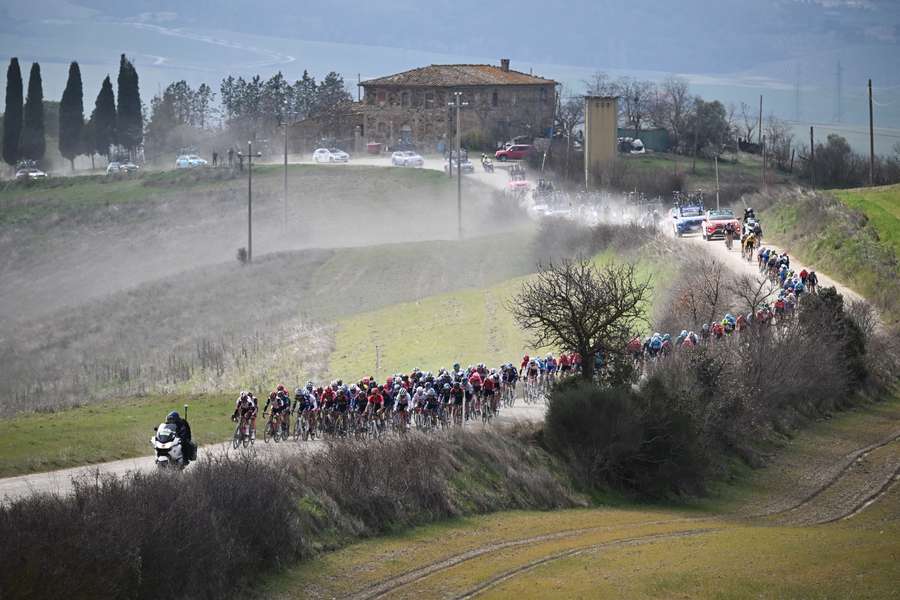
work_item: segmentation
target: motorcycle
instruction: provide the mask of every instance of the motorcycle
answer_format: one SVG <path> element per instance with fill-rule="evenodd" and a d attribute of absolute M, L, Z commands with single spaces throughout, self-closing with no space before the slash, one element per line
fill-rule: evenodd
<path fill-rule="evenodd" d="M 156 464 L 158 468 L 163 469 L 173 468 L 182 469 L 187 465 L 187 461 L 183 453 L 182 442 L 178 435 L 174 424 L 162 423 L 155 430 L 155 434 L 150 441 L 156 452 Z"/>
<path fill-rule="evenodd" d="M 482 158 L 482 165 L 485 172 L 490 173 L 494 173 L 494 168 L 492 160 L 488 158 Z"/>

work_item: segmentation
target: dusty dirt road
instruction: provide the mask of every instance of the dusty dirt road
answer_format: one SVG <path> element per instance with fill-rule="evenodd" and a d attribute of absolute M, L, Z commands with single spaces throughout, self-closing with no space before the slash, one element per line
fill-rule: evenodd
<path fill-rule="evenodd" d="M 718 240 L 706 241 L 698 234 L 680 238 L 686 243 L 703 247 L 714 257 L 723 262 L 726 267 L 733 272 L 740 274 L 747 274 L 755 277 L 760 275 L 755 259 L 751 263 L 741 257 L 740 244 L 735 242 L 732 249 L 728 250 L 724 242 Z M 845 303 L 864 300 L 861 295 L 847 286 L 836 281 L 820 271 L 816 271 L 819 282 L 819 287 L 835 287 L 840 294 L 844 297 Z M 787 248 L 788 254 L 791 258 L 791 268 L 797 272 L 805 268 L 809 270 L 815 270 L 815 265 L 803 264 L 793 257 Z M 764 241 L 763 247 L 774 249 L 780 253 L 786 249 Z"/>
<path fill-rule="evenodd" d="M 0 503 L 8 502 L 33 493 L 69 493 L 73 487 L 73 479 L 109 475 L 123 476 L 130 472 L 148 472 L 156 468 L 149 442 L 152 431 L 148 430 L 148 452 L 146 456 L 60 470 L 0 479 Z M 303 453 L 314 452 L 325 447 L 325 443 L 321 441 L 265 443 L 261 438 L 247 450 L 242 449 L 234 450 L 229 442 L 203 446 L 198 451 L 199 459 L 211 458 L 248 453 L 264 456 L 278 454 Z M 543 419 L 545 411 L 545 404 L 525 405 L 520 402 L 515 407 L 502 409 L 496 421 L 499 426 L 521 422 L 535 422 Z M 483 427 L 480 423 L 469 422 L 466 429 L 478 430 Z"/>

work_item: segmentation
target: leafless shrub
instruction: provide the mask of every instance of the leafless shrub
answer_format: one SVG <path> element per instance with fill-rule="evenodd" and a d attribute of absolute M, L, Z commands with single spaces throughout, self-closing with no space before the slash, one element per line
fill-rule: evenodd
<path fill-rule="evenodd" d="M 241 596 L 248 583 L 262 572 L 364 536 L 453 516 L 507 509 L 546 509 L 570 507 L 581 503 L 555 473 L 560 468 L 547 454 L 523 439 L 534 433 L 520 430 L 511 434 L 500 432 L 456 432 L 441 438 L 413 435 L 395 441 L 335 444 L 311 460 L 306 455 L 274 461 L 243 457 L 201 461 L 184 474 L 138 473 L 119 478 L 94 476 L 77 481 L 73 496 L 33 495 L 0 508 L 0 536 L 4 541 L 0 555 L 0 593 L 5 598 L 225 598 Z"/>

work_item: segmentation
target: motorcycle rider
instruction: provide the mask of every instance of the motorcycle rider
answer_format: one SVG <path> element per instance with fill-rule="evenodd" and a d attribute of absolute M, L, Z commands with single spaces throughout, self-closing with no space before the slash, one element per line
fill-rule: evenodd
<path fill-rule="evenodd" d="M 166 417 L 166 424 L 173 424 L 176 428 L 176 435 L 181 441 L 183 458 L 186 466 L 191 461 L 196 460 L 196 454 L 197 446 L 192 440 L 190 425 L 186 419 L 183 419 L 177 411 L 171 411 Z"/>

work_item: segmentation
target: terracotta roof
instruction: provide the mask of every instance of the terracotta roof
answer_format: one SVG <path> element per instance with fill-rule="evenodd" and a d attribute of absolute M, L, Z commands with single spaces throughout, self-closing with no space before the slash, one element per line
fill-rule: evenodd
<path fill-rule="evenodd" d="M 499 67 L 492 65 L 459 64 L 457 65 L 432 65 L 362 82 L 361 86 L 442 87 L 485 86 L 508 85 L 554 85 L 555 81 L 512 70 L 505 71 Z"/>

